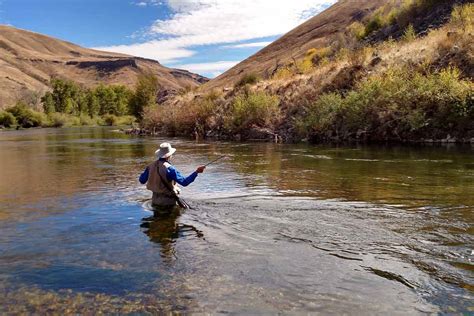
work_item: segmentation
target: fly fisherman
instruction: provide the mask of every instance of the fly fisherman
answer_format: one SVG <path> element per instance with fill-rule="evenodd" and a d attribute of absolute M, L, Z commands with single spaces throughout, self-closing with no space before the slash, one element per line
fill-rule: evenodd
<path fill-rule="evenodd" d="M 169 143 L 162 143 L 159 148 L 155 153 L 157 160 L 149 165 L 147 167 L 144 172 L 140 175 L 139 180 L 141 184 L 147 184 L 147 189 L 153 192 L 152 203 L 154 206 L 167 207 L 171 207 L 177 204 L 183 207 L 187 208 L 186 203 L 178 197 L 180 190 L 177 185 L 178 184 L 185 187 L 192 183 L 196 178 L 198 174 L 204 172 L 205 166 L 198 167 L 195 172 L 194 172 L 187 177 L 182 176 L 179 171 L 174 168 L 169 162 L 176 149 L 172 147 Z"/>

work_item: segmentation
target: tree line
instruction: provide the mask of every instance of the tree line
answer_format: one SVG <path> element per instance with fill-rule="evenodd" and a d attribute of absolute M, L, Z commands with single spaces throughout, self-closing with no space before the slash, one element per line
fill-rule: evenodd
<path fill-rule="evenodd" d="M 58 113 L 62 113 L 76 116 L 87 115 L 91 117 L 109 115 L 121 116 L 128 115 L 133 115 L 140 118 L 145 108 L 156 103 L 156 97 L 159 90 L 158 78 L 152 74 L 144 74 L 139 76 L 136 86 L 134 91 L 123 85 L 107 85 L 101 84 L 94 88 L 85 88 L 74 82 L 69 80 L 59 79 L 51 79 L 51 85 L 52 91 L 47 91 L 41 99 L 45 114 Z"/>

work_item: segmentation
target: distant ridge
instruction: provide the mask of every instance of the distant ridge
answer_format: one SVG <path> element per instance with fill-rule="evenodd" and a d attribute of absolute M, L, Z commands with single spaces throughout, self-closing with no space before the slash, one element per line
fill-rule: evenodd
<path fill-rule="evenodd" d="M 165 96 L 173 95 L 180 90 L 198 86 L 208 81 L 205 77 L 183 70 L 164 67 L 158 61 L 123 54 L 113 53 L 84 48 L 75 44 L 40 34 L 0 24 L 0 87 L 0 108 L 11 106 L 19 99 L 42 93 L 48 90 L 48 84 L 51 78 L 58 77 L 75 81 L 86 86 L 94 86 L 101 83 L 108 84 L 123 84 L 131 87 L 135 84 L 138 74 L 150 71 L 156 75 L 163 90 L 160 95 Z"/>

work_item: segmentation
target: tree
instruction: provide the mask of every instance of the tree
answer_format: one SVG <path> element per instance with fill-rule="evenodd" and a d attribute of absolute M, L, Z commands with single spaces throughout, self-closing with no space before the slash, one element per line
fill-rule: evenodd
<path fill-rule="evenodd" d="M 136 85 L 135 94 L 131 103 L 130 112 L 137 117 L 142 118 L 143 110 L 147 107 L 155 105 L 157 103 L 156 99 L 160 88 L 157 77 L 151 73 L 147 73 L 139 76 L 138 80 Z"/>
<path fill-rule="evenodd" d="M 58 79 L 52 79 L 51 84 L 53 89 L 52 94 L 55 106 L 56 112 L 67 113 L 78 113 L 77 102 L 78 96 L 80 89 L 78 85 L 71 81 L 64 80 Z"/>
<path fill-rule="evenodd" d="M 99 114 L 101 115 L 110 114 L 114 114 L 115 112 L 115 102 L 116 96 L 114 90 L 110 87 L 101 84 L 95 90 L 99 105 Z"/>
<path fill-rule="evenodd" d="M 129 109 L 133 94 L 131 90 L 126 87 L 122 85 L 117 85 L 119 86 L 113 86 L 113 90 L 115 94 L 115 110 L 114 114 L 118 116 L 126 115 L 129 114 Z"/>
<path fill-rule="evenodd" d="M 87 108 L 87 112 L 91 118 L 99 114 L 100 106 L 98 98 L 97 98 L 95 90 L 89 90 L 86 92 Z"/>
<path fill-rule="evenodd" d="M 41 99 L 41 101 L 43 105 L 44 112 L 47 114 L 55 112 L 56 109 L 53 94 L 50 92 L 46 92 L 44 96 Z"/>

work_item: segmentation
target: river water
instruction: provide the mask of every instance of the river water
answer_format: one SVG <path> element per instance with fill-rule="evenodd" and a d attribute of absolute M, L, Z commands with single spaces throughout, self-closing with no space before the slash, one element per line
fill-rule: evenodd
<path fill-rule="evenodd" d="M 182 195 L 193 209 L 154 217 L 148 206 L 150 195 L 136 178 L 152 160 L 155 149 L 164 138 L 136 138 L 105 128 L 75 128 L 71 129 L 45 129 L 0 132 L 0 313 L 156 313 L 161 311 L 259 314 L 266 313 L 379 314 L 474 313 L 474 227 L 474 147 L 408 147 L 358 146 L 346 147 L 248 143 L 198 142 L 182 139 L 169 139 L 178 150 L 172 163 L 185 175 L 219 155 L 229 155 L 226 159 L 208 168 Z"/>

